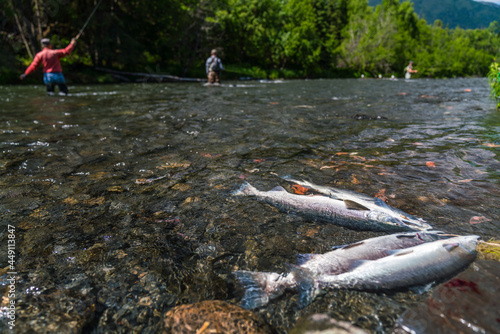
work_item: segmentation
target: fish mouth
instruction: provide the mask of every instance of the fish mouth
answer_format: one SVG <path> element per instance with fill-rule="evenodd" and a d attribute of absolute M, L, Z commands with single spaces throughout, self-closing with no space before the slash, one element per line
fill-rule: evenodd
<path fill-rule="evenodd" d="M 403 215 L 401 214 L 397 219 L 398 219 L 405 224 L 412 228 L 419 230 L 425 230 L 432 229 L 432 226 L 427 223 L 424 219 L 415 217 L 410 215 Z"/>
<path fill-rule="evenodd" d="M 417 223 L 408 222 L 407 225 L 408 225 L 412 228 L 417 230 L 421 230 L 424 231 L 433 229 L 433 227 L 427 223 L 423 222 L 416 224 Z"/>
<path fill-rule="evenodd" d="M 402 216 L 398 218 L 395 218 L 400 221 L 403 224 L 414 230 L 429 230 L 434 228 L 425 221 L 425 220 L 417 218 L 413 219 L 403 216 Z"/>
<path fill-rule="evenodd" d="M 478 241 L 480 237 L 481 236 L 473 235 L 468 235 L 470 236 L 465 236 L 461 237 L 461 241 L 460 243 L 461 247 L 470 253 L 475 253 L 476 251 Z"/>
<path fill-rule="evenodd" d="M 404 227 L 405 227 L 412 230 L 419 231 L 425 231 L 433 229 L 434 228 L 423 220 L 417 219 L 411 220 L 398 217 L 388 216 L 390 217 L 386 217 L 385 222 L 387 223 L 391 223 L 397 226 Z"/>

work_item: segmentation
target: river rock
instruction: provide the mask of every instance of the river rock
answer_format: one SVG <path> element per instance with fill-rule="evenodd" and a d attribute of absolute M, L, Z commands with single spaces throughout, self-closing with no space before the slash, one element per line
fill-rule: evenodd
<path fill-rule="evenodd" d="M 178 306 L 164 314 L 164 326 L 161 332 L 170 334 L 211 333 L 232 333 L 237 334 L 241 333 L 250 334 L 267 334 L 272 333 L 268 325 L 265 323 L 255 314 L 238 306 L 221 301 L 215 300 L 210 301 L 204 301 L 192 304 L 187 304 Z"/>
<path fill-rule="evenodd" d="M 500 298 L 498 298 L 498 288 L 500 284 L 500 261 L 476 261 L 469 269 L 447 282 L 438 287 L 427 300 L 416 307 L 407 311 L 398 319 L 394 334 L 413 333 L 417 334 L 422 333 L 498 333 L 500 326 Z"/>
<path fill-rule="evenodd" d="M 90 292 L 90 286 L 83 286 L 82 282 L 70 281 L 73 285 L 68 285 L 68 289 L 62 289 L 53 287 L 48 289 L 40 289 L 34 286 L 29 287 L 23 291 L 23 300 L 19 299 L 16 302 L 16 318 L 14 332 L 19 333 L 82 333 L 85 327 L 91 323 L 94 319 L 96 306 L 95 299 Z M 76 284 L 81 286 L 75 288 Z M 18 292 L 16 296 L 22 294 Z"/>
<path fill-rule="evenodd" d="M 368 332 L 355 326 L 348 322 L 342 321 L 338 321 L 330 317 L 326 314 L 313 314 L 300 320 L 296 326 L 290 331 L 290 334 L 367 334 Z"/>

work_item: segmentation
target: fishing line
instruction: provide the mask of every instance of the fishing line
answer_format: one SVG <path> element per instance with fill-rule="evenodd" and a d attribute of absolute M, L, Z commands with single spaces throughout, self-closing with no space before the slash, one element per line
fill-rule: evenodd
<path fill-rule="evenodd" d="M 75 38 L 77 40 L 80 36 L 94 14 L 99 6 L 101 4 L 102 0 L 100 0 L 96 6 L 81 29 Z"/>

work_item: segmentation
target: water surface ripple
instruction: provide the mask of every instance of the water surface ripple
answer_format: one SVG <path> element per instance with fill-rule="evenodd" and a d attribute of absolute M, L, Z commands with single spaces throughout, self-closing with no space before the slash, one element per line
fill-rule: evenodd
<path fill-rule="evenodd" d="M 425 219 L 435 228 L 458 234 L 477 234 L 486 240 L 499 237 L 500 226 L 499 153 L 500 114 L 496 111 L 485 78 L 436 80 L 336 80 L 227 82 L 223 87 L 205 87 L 199 84 L 137 84 L 70 87 L 71 97 L 46 97 L 42 86 L 0 86 L 0 162 L 1 268 L 8 268 L 7 225 L 15 226 L 16 254 L 16 330 L 27 332 L 54 328 L 57 333 L 76 330 L 103 332 L 140 330 L 151 333 L 159 328 L 161 315 L 178 304 L 217 299 L 237 304 L 242 295 L 231 273 L 237 269 L 284 272 L 298 253 L 324 253 L 334 246 L 378 235 L 304 220 L 248 198 L 235 198 L 229 194 L 246 180 L 263 191 L 283 184 L 277 176 L 287 175 L 371 195 L 386 196 L 388 204 Z M 301 315 L 320 311 L 378 333 L 390 332 L 399 314 L 424 299 L 426 294 L 408 290 L 381 294 L 339 290 L 328 293 L 303 310 L 296 310 L 296 295 L 292 292 L 256 311 L 281 334 L 290 329 Z M 5 269 L 1 273 L 5 293 L 7 275 Z"/>

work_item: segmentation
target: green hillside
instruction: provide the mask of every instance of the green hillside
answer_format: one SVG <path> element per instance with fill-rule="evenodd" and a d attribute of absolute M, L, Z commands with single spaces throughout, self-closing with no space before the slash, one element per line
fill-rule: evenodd
<path fill-rule="evenodd" d="M 431 24 L 438 19 L 442 21 L 444 26 L 449 26 L 449 28 L 454 28 L 459 27 L 465 29 L 487 28 L 492 21 L 500 21 L 500 6 L 494 4 L 477 2 L 470 0 L 411 0 L 414 4 L 414 9 L 417 14 Z M 381 3 L 383 0 L 369 0 L 370 6 L 375 6 Z"/>

